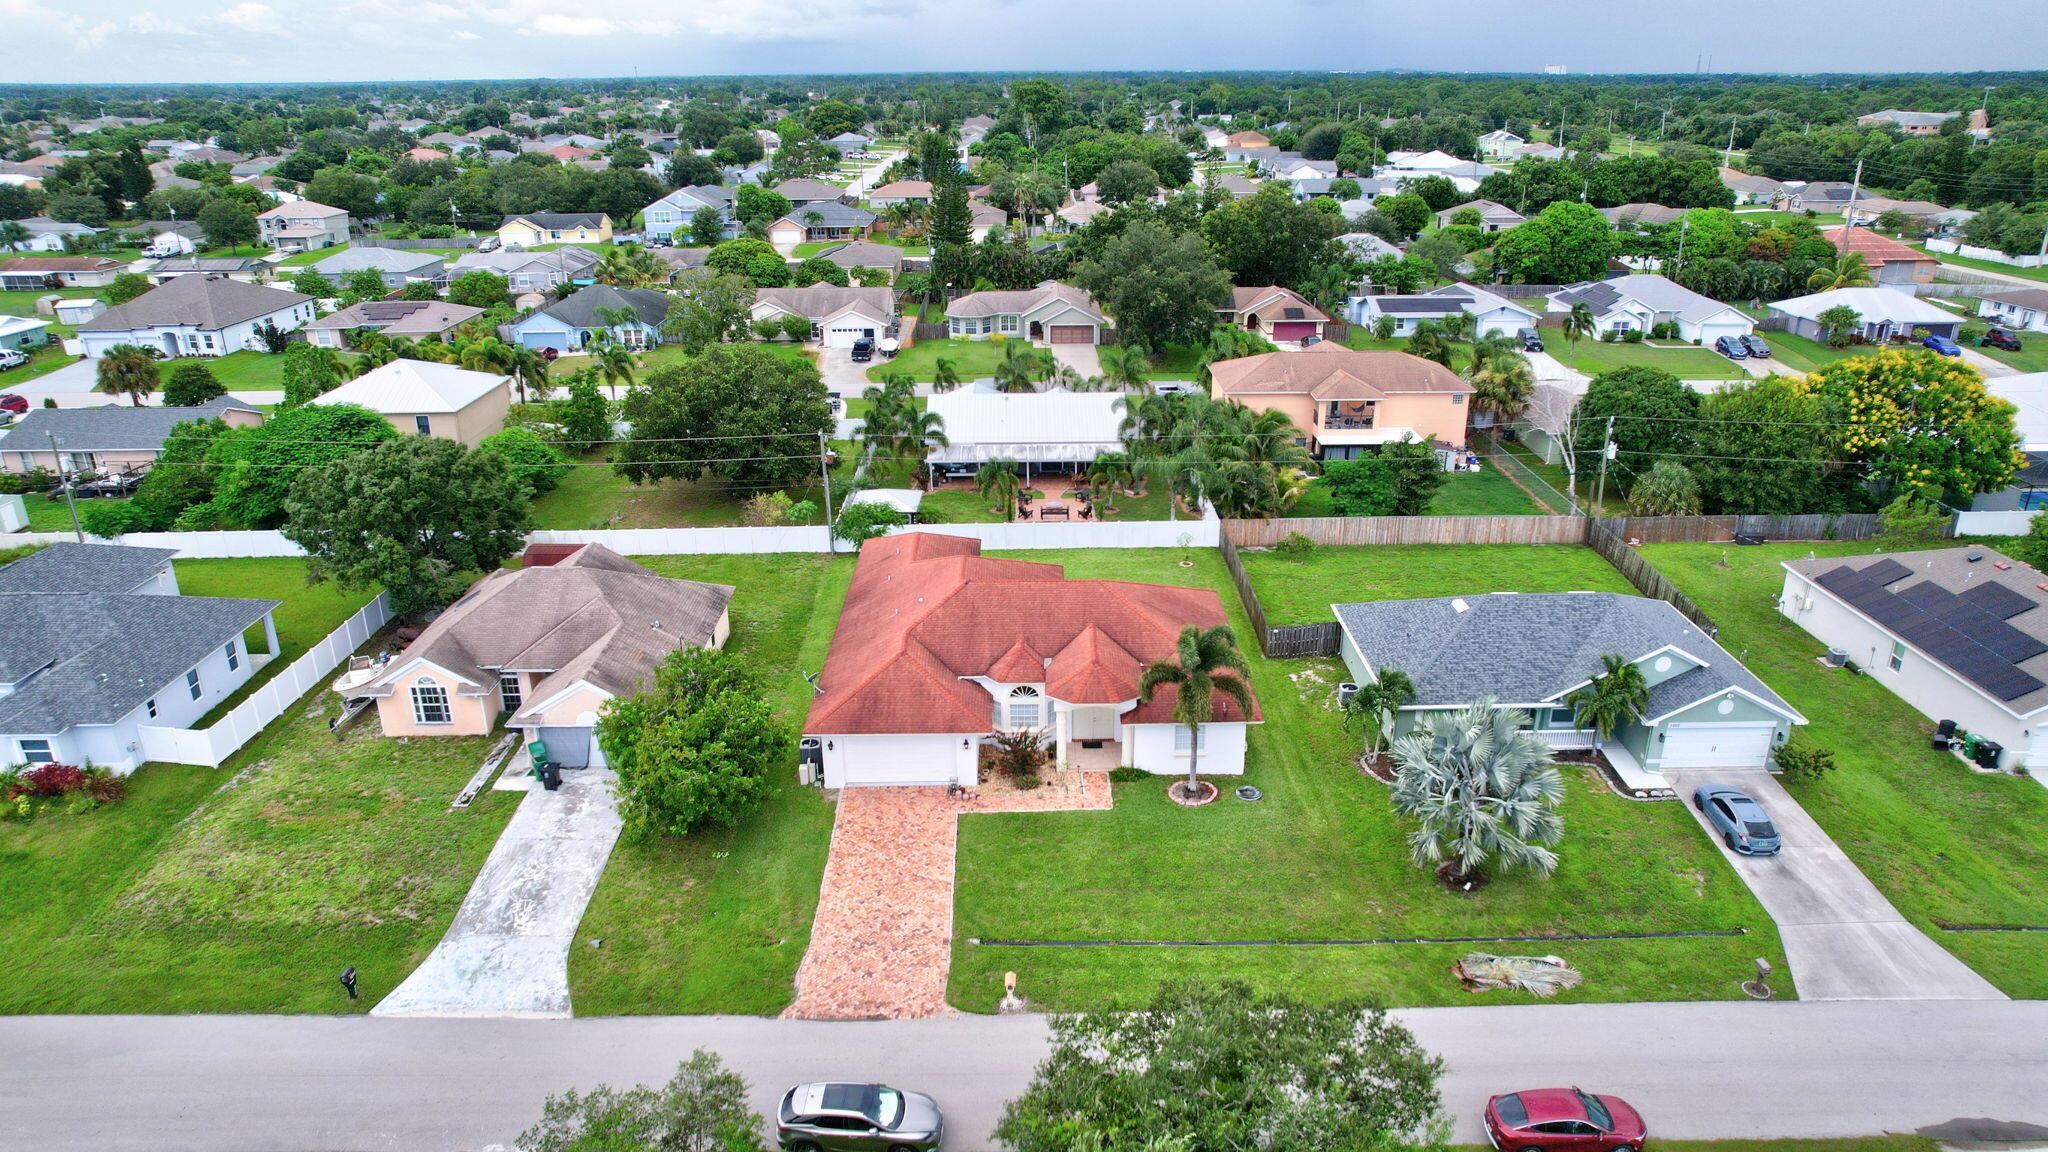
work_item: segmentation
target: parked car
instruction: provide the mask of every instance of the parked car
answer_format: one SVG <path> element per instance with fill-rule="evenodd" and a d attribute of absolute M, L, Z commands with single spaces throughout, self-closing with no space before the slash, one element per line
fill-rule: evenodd
<path fill-rule="evenodd" d="M 1519 329 L 1518 336 L 1522 349 L 1529 352 L 1541 352 L 1545 351 L 1544 343 L 1537 331 L 1532 328 Z"/>
<path fill-rule="evenodd" d="M 872 360 L 875 348 L 875 342 L 869 338 L 863 337 L 855 340 L 851 347 L 851 359 L 856 362 L 866 362 Z"/>
<path fill-rule="evenodd" d="M 1490 1098 L 1485 1109 L 1484 1124 L 1489 1142 L 1502 1152 L 1640 1152 L 1648 1135 L 1643 1118 L 1619 1097 L 1589 1094 L 1575 1088 L 1524 1091 Z"/>
<path fill-rule="evenodd" d="M 494 235 L 481 239 L 476 248 L 477 253 L 488 253 L 497 250 L 500 246 L 500 240 Z"/>
<path fill-rule="evenodd" d="M 16 414 L 25 414 L 29 409 L 29 403 L 26 397 L 15 393 L 0 393 L 0 411 Z"/>
<path fill-rule="evenodd" d="M 1980 347 L 1991 347 L 2013 352 L 2022 351 L 2021 343 L 2016 335 L 2002 328 L 1992 327 L 1979 340 Z"/>
<path fill-rule="evenodd" d="M 781 1148 L 797 1152 L 929 1152 L 941 1144 L 943 1121 L 938 1107 L 931 1097 L 882 1085 L 820 1082 L 795 1086 L 783 1096 L 776 1114 L 776 1139 Z"/>
<path fill-rule="evenodd" d="M 1953 339 L 1937 335 L 1929 335 L 1923 339 L 1922 346 L 1946 357 L 1959 357 L 1961 353 L 1961 348 Z"/>
<path fill-rule="evenodd" d="M 1739 360 L 1747 358 L 1749 354 L 1746 346 L 1740 338 L 1724 336 L 1716 339 L 1713 346 L 1715 351 L 1733 360 Z"/>
<path fill-rule="evenodd" d="M 1751 358 L 1769 359 L 1773 354 L 1768 344 L 1760 337 L 1753 334 L 1745 334 L 1739 339 Z"/>
<path fill-rule="evenodd" d="M 21 351 L 10 349 L 0 349 L 0 370 L 8 370 L 26 365 L 29 361 L 29 357 Z"/>
<path fill-rule="evenodd" d="M 1695 790 L 1693 801 L 1730 849 L 1741 854 L 1762 856 L 1778 854 L 1782 845 L 1779 833 L 1760 804 L 1741 790 L 1732 787 L 1709 784 Z"/>

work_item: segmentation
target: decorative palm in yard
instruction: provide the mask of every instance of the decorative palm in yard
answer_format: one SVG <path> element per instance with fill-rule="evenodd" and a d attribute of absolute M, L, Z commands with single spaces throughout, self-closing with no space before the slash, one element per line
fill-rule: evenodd
<path fill-rule="evenodd" d="M 1562 323 L 1562 331 L 1570 350 L 1572 371 L 1576 372 L 1576 345 L 1582 339 L 1592 335 L 1597 330 L 1597 320 L 1589 305 L 1581 301 L 1573 304 Z"/>
<path fill-rule="evenodd" d="M 1620 727 L 1640 719 L 1648 709 L 1650 689 L 1641 670 L 1623 656 L 1611 653 L 1601 656 L 1603 672 L 1588 683 L 1565 698 L 1565 703 L 1573 709 L 1575 720 L 1579 727 L 1592 729 L 1595 734 L 1595 750 L 1599 751 L 1604 740 Z"/>
<path fill-rule="evenodd" d="M 635 380 L 636 362 L 631 350 L 620 344 L 606 344 L 592 351 L 593 364 L 605 384 L 631 386 Z"/>
<path fill-rule="evenodd" d="M 149 350 L 135 345 L 123 344 L 108 349 L 98 362 L 96 390 L 106 394 L 128 396 L 134 406 L 141 406 L 143 398 L 156 392 L 159 381 L 158 360 Z"/>
<path fill-rule="evenodd" d="M 1563 783 L 1548 747 L 1534 733 L 1521 728 L 1525 716 L 1488 698 L 1460 710 L 1430 714 L 1417 729 L 1395 741 L 1391 750 L 1396 772 L 1391 801 L 1397 813 L 1420 821 L 1409 840 L 1415 864 L 1434 867 L 1445 882 L 1460 886 L 1483 880 L 1485 866 L 1527 867 L 1547 876 L 1558 863 L 1553 847 L 1563 839 L 1563 821 L 1557 810 L 1563 799 Z"/>
<path fill-rule="evenodd" d="M 485 336 L 463 341 L 456 349 L 457 363 L 464 369 L 489 372 L 509 372 L 512 354 L 512 348 L 496 336 Z"/>
<path fill-rule="evenodd" d="M 1017 461 L 1005 458 L 996 458 L 983 463 L 977 471 L 975 478 L 977 493 L 996 500 L 1006 522 L 1014 519 L 1021 485 Z"/>
<path fill-rule="evenodd" d="M 1388 667 L 1379 669 L 1375 680 L 1359 686 L 1343 707 L 1343 723 L 1348 732 L 1354 718 L 1361 720 L 1370 739 L 1369 754 L 1377 757 L 1382 743 L 1392 734 L 1399 709 L 1414 700 L 1417 691 L 1411 679 L 1397 669 Z"/>
<path fill-rule="evenodd" d="M 961 380 L 955 360 L 945 357 L 936 357 L 933 362 L 934 392 L 945 392 L 959 385 Z"/>
<path fill-rule="evenodd" d="M 1807 287 L 1810 292 L 1821 292 L 1844 288 L 1871 286 L 1874 282 L 1863 254 L 1858 252 L 1843 252 L 1832 262 L 1815 269 L 1808 279 Z"/>
<path fill-rule="evenodd" d="M 1098 354 L 1104 381 L 1111 387 L 1120 391 L 1140 391 L 1146 389 L 1149 354 L 1142 344 L 1110 345 L 1100 348 Z"/>
<path fill-rule="evenodd" d="M 519 390 L 520 402 L 525 403 L 528 399 L 545 400 L 552 390 L 553 384 L 550 364 L 536 349 L 523 345 L 512 345 L 507 369 Z"/>
<path fill-rule="evenodd" d="M 1115 512 L 1114 497 L 1118 485 L 1128 487 L 1134 484 L 1136 475 L 1133 462 L 1128 453 L 1116 451 L 1100 453 L 1090 464 L 1087 475 L 1090 487 L 1101 499 L 1104 511 Z"/>
<path fill-rule="evenodd" d="M 1035 391 L 1034 381 L 1038 373 L 1039 359 L 1034 349 L 1018 341 L 1006 341 L 1003 346 L 1002 357 L 992 370 L 992 376 L 1000 392 L 1028 392 Z"/>
<path fill-rule="evenodd" d="M 1526 359 L 1512 350 L 1503 350 L 1480 356 L 1475 362 L 1469 379 L 1474 389 L 1472 409 L 1492 414 L 1496 422 L 1504 423 L 1515 419 L 1527 405 L 1535 384 L 1533 370 Z"/>
<path fill-rule="evenodd" d="M 1172 684 L 1177 692 L 1172 713 L 1176 722 L 1190 729 L 1189 768 L 1186 784 L 1187 799 L 1197 799 L 1201 796 L 1198 769 L 1202 725 L 1212 721 L 1215 695 L 1220 692 L 1234 702 L 1247 718 L 1253 713 L 1253 698 L 1248 685 L 1249 667 L 1229 625 L 1217 625 L 1204 630 L 1190 624 L 1179 633 L 1173 658 L 1152 663 L 1142 670 L 1139 683 L 1139 702 L 1148 704 L 1159 686 Z"/>
<path fill-rule="evenodd" d="M 1448 368 L 1452 366 L 1459 339 L 1447 329 L 1445 321 L 1424 320 L 1417 323 L 1410 334 L 1406 350 L 1411 354 L 1436 363 Z"/>

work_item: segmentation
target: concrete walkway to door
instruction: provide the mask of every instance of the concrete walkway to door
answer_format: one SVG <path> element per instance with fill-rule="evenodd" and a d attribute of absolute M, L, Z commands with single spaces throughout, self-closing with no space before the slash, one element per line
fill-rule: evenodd
<path fill-rule="evenodd" d="M 1901 999 L 2005 999 L 1995 987 L 1904 919 L 1772 775 L 1758 770 L 1666 769 L 1663 774 L 1777 924 L 1798 994 L 1802 1000 Z M 1695 789 L 1711 782 L 1743 789 L 1763 806 L 1784 840 L 1779 856 L 1758 858 L 1734 853 L 1711 829 L 1692 801 Z"/>
<path fill-rule="evenodd" d="M 562 786 L 553 793 L 537 787 L 527 793 L 480 871 L 447 933 L 420 967 L 371 1011 L 378 1016 L 551 1018 L 571 1016 L 567 961 L 573 937 L 621 830 L 615 795 L 616 775 L 606 768 L 564 771 Z"/>

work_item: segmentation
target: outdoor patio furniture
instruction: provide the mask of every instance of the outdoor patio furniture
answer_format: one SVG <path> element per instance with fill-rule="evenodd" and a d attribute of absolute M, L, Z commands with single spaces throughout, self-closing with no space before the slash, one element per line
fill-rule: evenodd
<path fill-rule="evenodd" d="M 1040 509 L 1038 517 L 1042 520 L 1056 518 L 1064 520 L 1069 518 L 1069 510 L 1067 506 L 1060 503 L 1047 501 Z"/>

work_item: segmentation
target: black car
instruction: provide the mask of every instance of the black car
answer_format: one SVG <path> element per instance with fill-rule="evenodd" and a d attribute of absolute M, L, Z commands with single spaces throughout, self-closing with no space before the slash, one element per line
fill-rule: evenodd
<path fill-rule="evenodd" d="M 1523 350 L 1530 352 L 1541 352 L 1545 351 L 1544 343 L 1535 329 L 1525 328 L 1519 331 L 1518 336 Z"/>
<path fill-rule="evenodd" d="M 1768 358 L 1772 357 L 1772 351 L 1768 344 L 1761 338 L 1753 334 L 1747 334 L 1740 337 L 1740 342 L 1752 358 Z"/>
<path fill-rule="evenodd" d="M 870 338 L 863 337 L 855 340 L 851 347 L 851 359 L 856 362 L 866 362 L 872 360 L 875 348 L 875 342 Z"/>
<path fill-rule="evenodd" d="M 2015 352 L 2021 351 L 2021 342 L 2014 334 L 2002 328 L 1990 328 L 1979 341 L 1980 346 Z"/>

